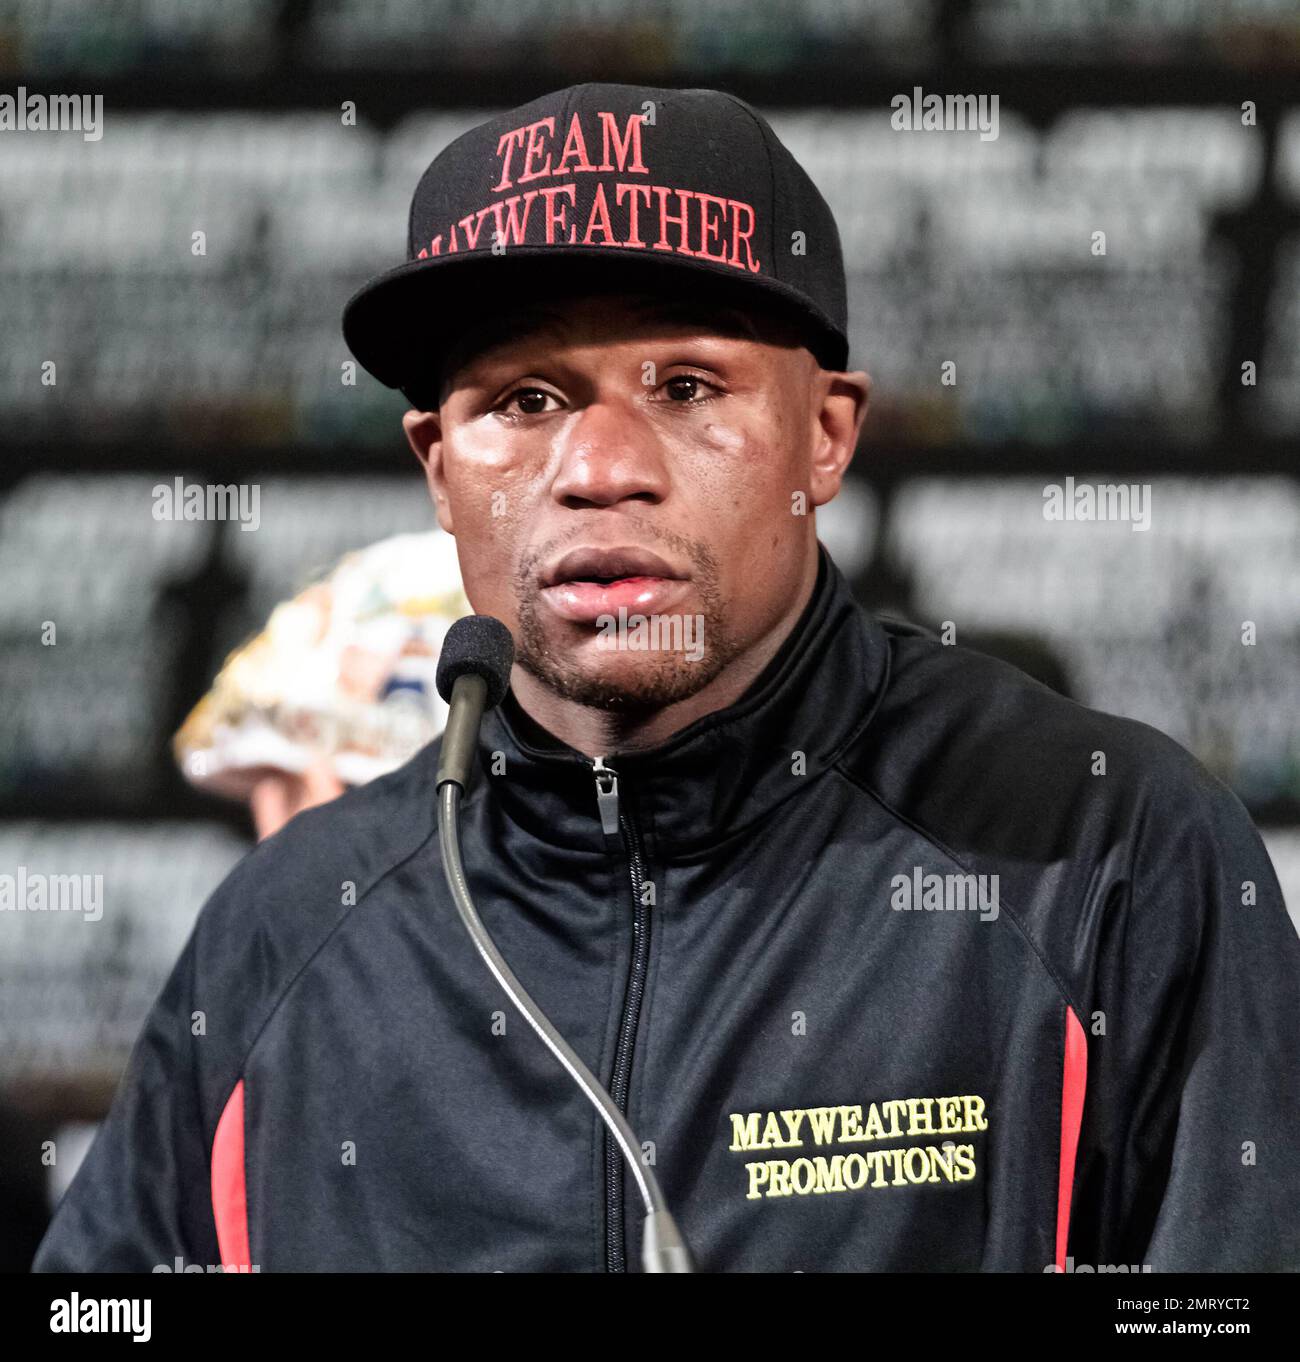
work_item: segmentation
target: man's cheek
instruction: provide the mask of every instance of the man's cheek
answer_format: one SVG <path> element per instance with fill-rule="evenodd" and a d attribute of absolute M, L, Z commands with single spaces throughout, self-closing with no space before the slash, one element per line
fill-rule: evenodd
<path fill-rule="evenodd" d="M 798 462 L 779 441 L 780 417 L 774 413 L 765 413 L 763 419 L 740 423 L 710 422 L 693 432 L 688 446 L 678 451 L 677 467 L 683 472 L 683 484 L 693 484 L 713 501 L 738 509 L 748 507 L 756 511 L 768 509 L 767 503 L 773 496 L 784 497 L 786 485 L 794 478 Z"/>
<path fill-rule="evenodd" d="M 462 556 L 461 561 L 463 587 L 474 613 L 491 615 L 501 620 L 513 633 L 518 621 L 518 611 L 511 564 L 504 555 L 479 552 L 472 556 Z"/>
<path fill-rule="evenodd" d="M 458 448 L 447 469 L 448 494 L 458 533 L 490 534 L 495 537 L 516 532 L 526 518 L 527 507 L 535 495 L 535 474 L 521 458 L 477 457 L 477 446 L 468 449 Z"/>
<path fill-rule="evenodd" d="M 516 596 L 520 561 L 527 539 L 525 532 L 527 514 L 523 497 L 513 497 L 504 489 L 474 487 L 458 491 L 452 499 L 457 535 L 457 547 L 466 594 L 476 613 L 493 614 L 513 628 L 518 611 Z"/>
<path fill-rule="evenodd" d="M 481 487 L 474 487 L 452 494 L 451 503 L 458 536 L 477 555 L 499 556 L 506 544 L 513 540 L 520 518 L 514 503 L 506 490 Z"/>
<path fill-rule="evenodd" d="M 534 434 L 507 429 L 493 423 L 489 417 L 459 425 L 447 435 L 445 459 L 449 476 L 456 473 L 481 482 L 503 482 L 526 474 L 532 464 L 546 456 L 545 442 L 538 440 Z"/>
<path fill-rule="evenodd" d="M 709 450 L 720 457 L 742 457 L 751 443 L 750 435 L 744 428 L 717 421 L 710 421 L 704 427 L 703 442 Z"/>

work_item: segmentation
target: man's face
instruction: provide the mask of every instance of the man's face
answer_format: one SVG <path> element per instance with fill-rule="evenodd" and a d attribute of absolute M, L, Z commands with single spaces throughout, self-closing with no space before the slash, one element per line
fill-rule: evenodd
<path fill-rule="evenodd" d="M 582 705 L 633 712 L 660 708 L 690 697 L 784 622 L 817 565 L 813 508 L 835 495 L 865 408 L 865 376 L 831 376 L 785 335 L 729 309 L 694 308 L 645 296 L 604 294 L 526 307 L 500 319 L 445 382 L 439 412 L 407 413 L 408 437 L 425 463 L 442 527 L 455 534 L 466 593 L 476 611 L 501 618 L 515 636 L 518 663 L 556 694 Z"/>

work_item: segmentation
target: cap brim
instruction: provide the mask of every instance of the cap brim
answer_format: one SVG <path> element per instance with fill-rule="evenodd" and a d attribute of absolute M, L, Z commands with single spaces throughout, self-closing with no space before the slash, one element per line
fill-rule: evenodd
<path fill-rule="evenodd" d="M 743 307 L 760 297 L 807 326 L 809 347 L 826 368 L 843 369 L 847 362 L 847 340 L 799 291 L 762 275 L 739 276 L 729 267 L 662 253 L 594 247 L 515 246 L 499 257 L 479 252 L 409 261 L 369 281 L 345 304 L 343 334 L 352 353 L 368 372 L 388 387 L 427 394 L 437 382 L 445 354 L 464 332 L 505 308 L 529 302 L 531 294 L 621 283 L 655 291 L 674 285 L 692 298 L 705 295 Z"/>

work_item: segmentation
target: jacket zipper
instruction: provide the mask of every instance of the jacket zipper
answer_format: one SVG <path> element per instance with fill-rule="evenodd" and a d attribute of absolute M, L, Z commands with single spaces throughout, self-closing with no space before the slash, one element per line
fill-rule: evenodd
<path fill-rule="evenodd" d="M 649 945 L 649 913 L 643 897 L 645 863 L 639 829 L 633 816 L 619 804 L 618 773 L 599 756 L 593 762 L 601 827 L 606 836 L 620 835 L 628 861 L 633 904 L 633 947 L 618 1036 L 609 1096 L 626 1116 L 633 1050 L 647 972 Z M 605 1131 L 606 1233 L 606 1271 L 625 1272 L 624 1213 L 625 1171 L 621 1151 Z"/>

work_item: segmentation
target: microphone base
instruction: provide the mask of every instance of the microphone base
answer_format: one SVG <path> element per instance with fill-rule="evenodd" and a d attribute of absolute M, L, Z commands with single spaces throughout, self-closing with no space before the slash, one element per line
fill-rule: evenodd
<path fill-rule="evenodd" d="M 644 1220 L 642 1254 L 643 1270 L 648 1273 L 690 1273 L 694 1271 L 688 1248 L 668 1210 L 649 1212 Z"/>

